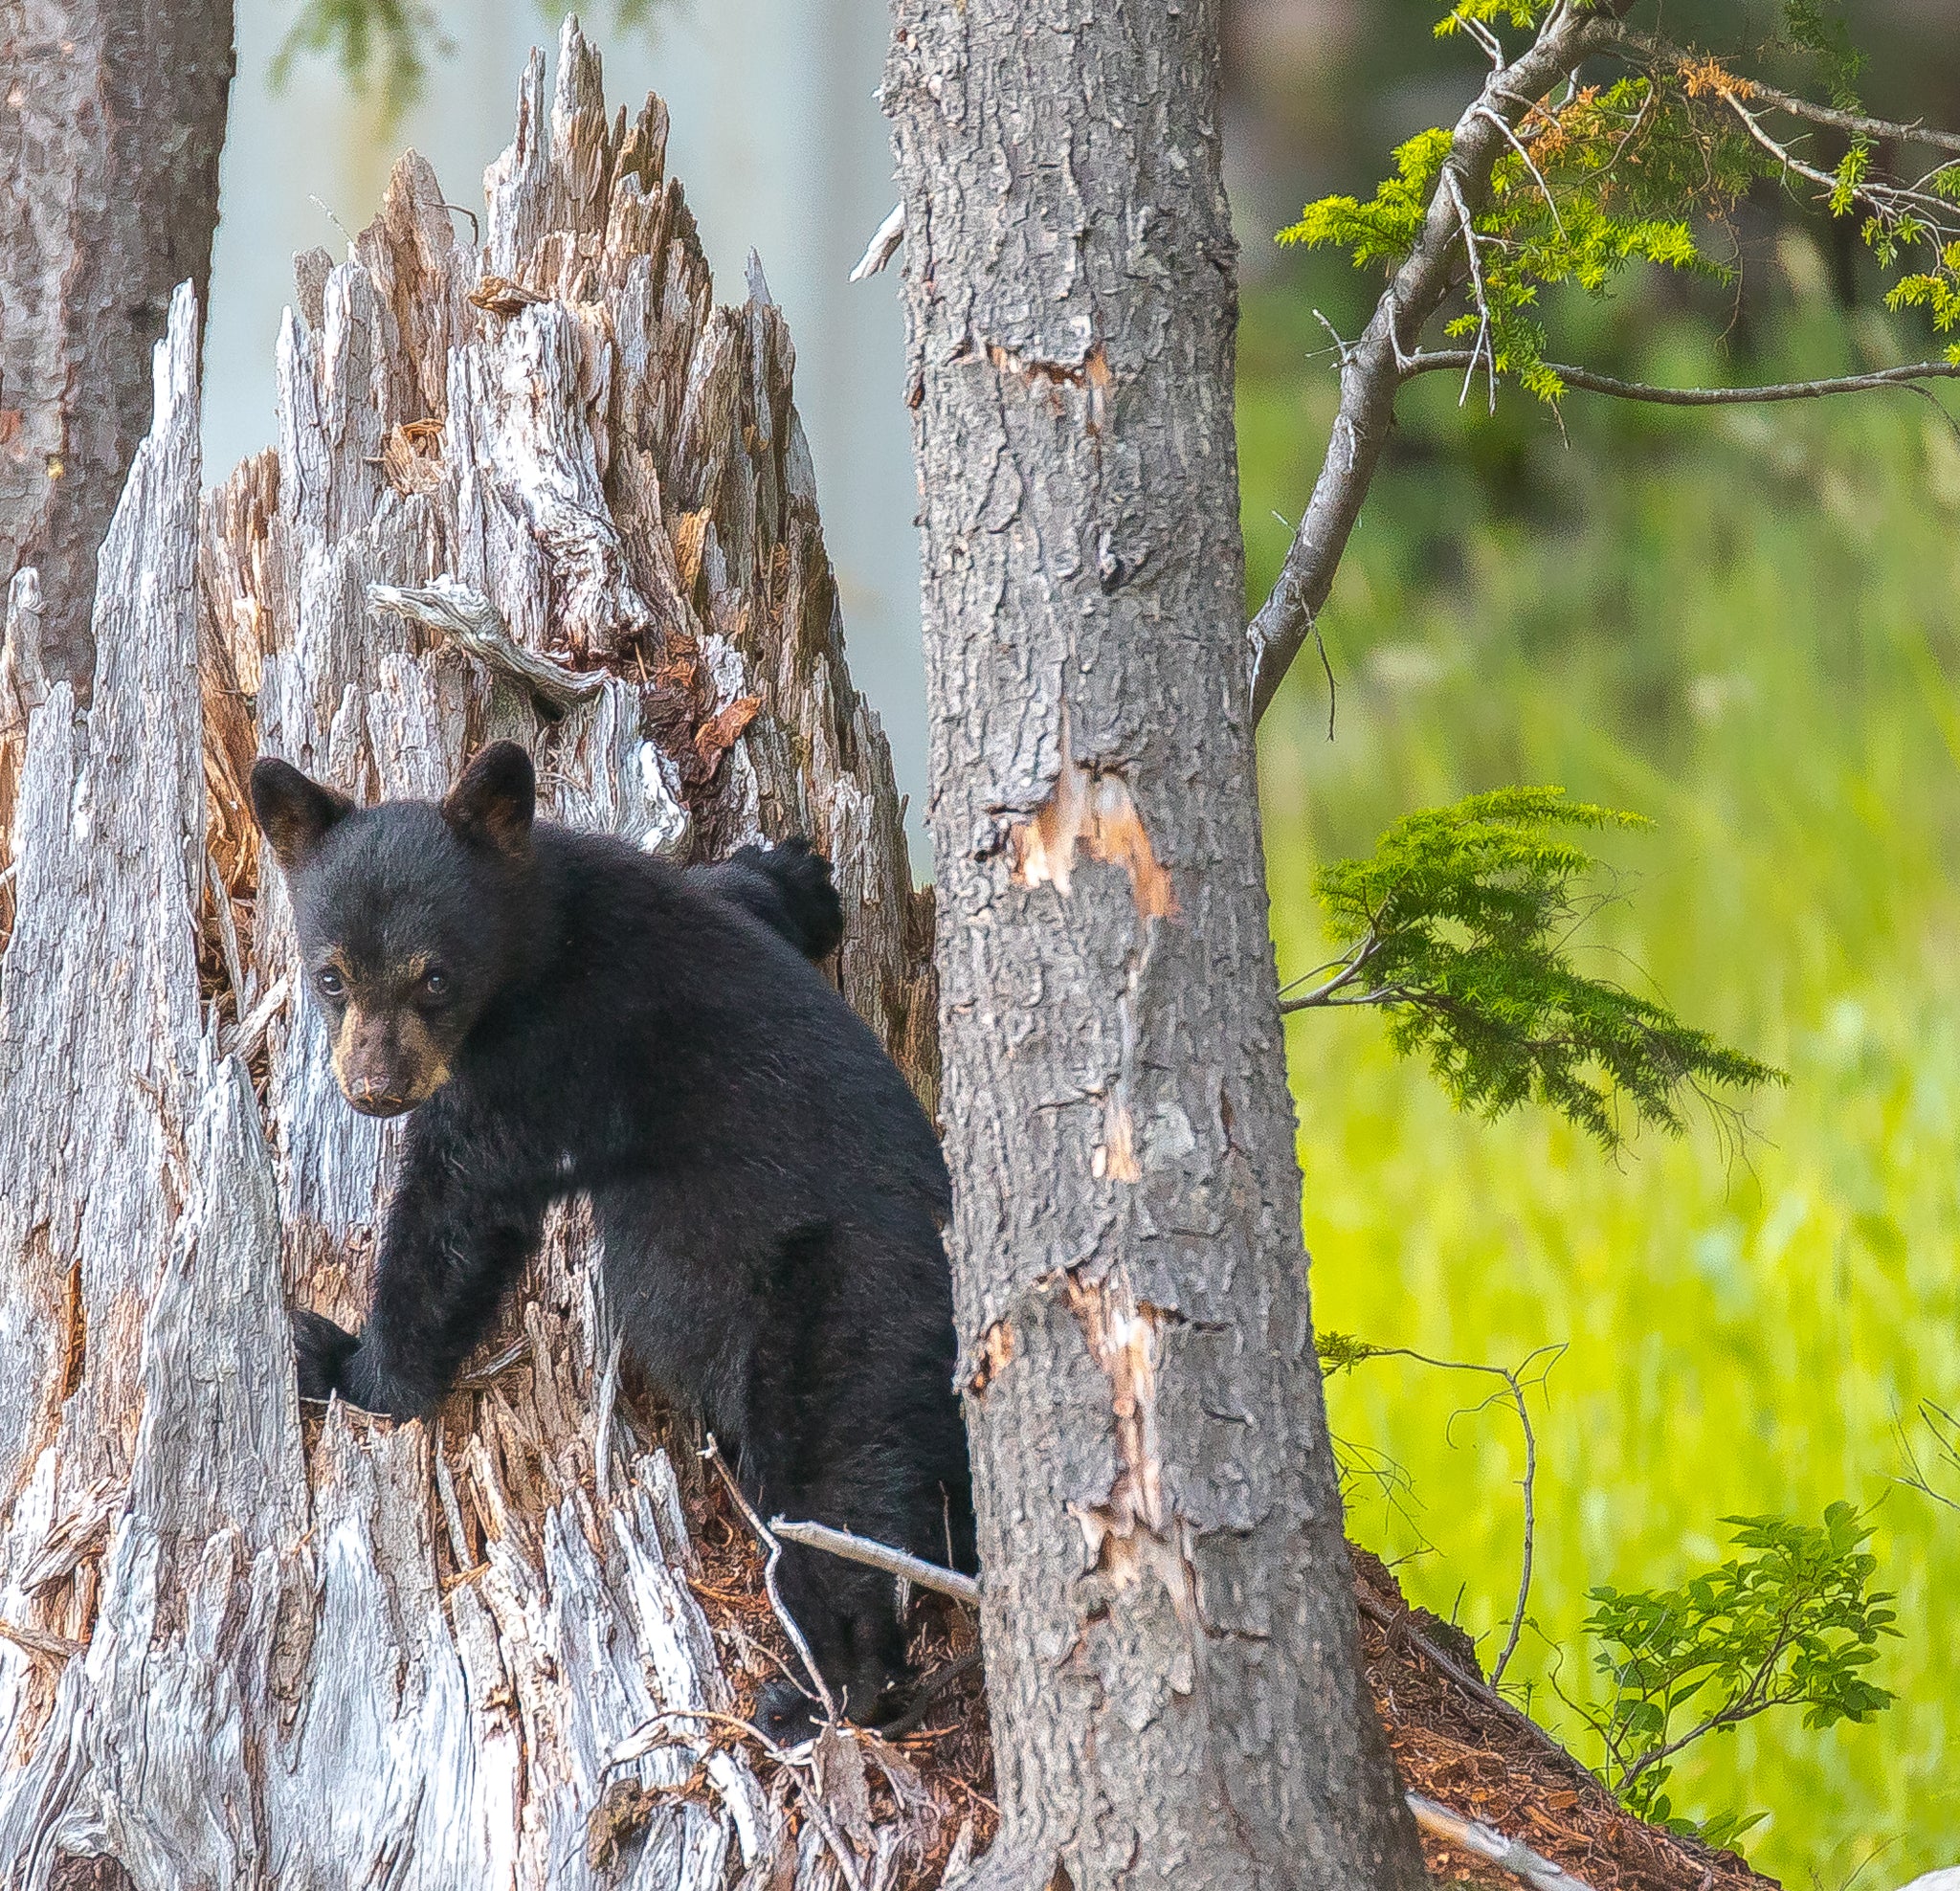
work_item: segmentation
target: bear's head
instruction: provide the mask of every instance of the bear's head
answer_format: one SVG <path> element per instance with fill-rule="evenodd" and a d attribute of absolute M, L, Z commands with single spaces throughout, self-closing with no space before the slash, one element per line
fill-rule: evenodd
<path fill-rule="evenodd" d="M 392 801 L 365 809 L 276 758 L 261 758 L 252 770 L 251 796 L 256 824 L 286 877 L 305 974 L 332 1032 L 332 1067 L 348 1102 L 369 1116 L 394 1116 L 424 1101 L 450 1079 L 452 1057 L 522 957 L 529 913 L 522 892 L 530 869 L 536 783 L 529 756 L 514 743 L 499 742 L 479 752 L 444 802 Z"/>

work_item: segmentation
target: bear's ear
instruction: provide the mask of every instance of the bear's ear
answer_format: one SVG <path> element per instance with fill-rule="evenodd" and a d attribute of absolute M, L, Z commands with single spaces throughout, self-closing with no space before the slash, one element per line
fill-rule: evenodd
<path fill-rule="evenodd" d="M 256 822 L 282 866 L 289 873 L 301 866 L 329 830 L 355 808 L 352 800 L 315 782 L 280 759 L 262 757 L 255 765 L 249 785 Z"/>
<path fill-rule="evenodd" d="M 519 745 L 506 741 L 492 744 L 477 755 L 443 803 L 442 812 L 454 831 L 463 839 L 485 843 L 509 857 L 523 857 L 528 850 L 535 809 L 535 775 L 530 758 Z"/>

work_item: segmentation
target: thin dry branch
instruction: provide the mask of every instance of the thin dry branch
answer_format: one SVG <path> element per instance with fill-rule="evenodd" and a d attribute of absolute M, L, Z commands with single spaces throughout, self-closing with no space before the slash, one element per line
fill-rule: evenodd
<path fill-rule="evenodd" d="M 1960 1475 L 1960 1417 L 1929 1399 L 1921 1402 L 1920 1414 L 1929 1435 L 1936 1459 Z M 1896 1480 L 1946 1508 L 1960 1513 L 1960 1497 L 1937 1487 L 1920 1462 L 1919 1456 L 1903 1422 L 1895 1421 L 1895 1432 L 1908 1473 Z"/>
<path fill-rule="evenodd" d="M 1927 125 L 1924 122 L 1903 122 L 1817 103 L 1754 79 L 1748 80 L 1748 96 L 1770 107 L 1815 124 L 1872 139 L 1897 140 L 1960 155 L 1960 134 Z M 1679 71 L 1703 65 L 1703 56 L 1669 41 L 1616 23 L 1611 34 L 1615 50 L 1637 56 L 1637 62 L 1652 67 L 1668 67 Z"/>
<path fill-rule="evenodd" d="M 1747 107 L 1738 92 L 1730 90 L 1721 94 L 1723 100 L 1743 123 L 1752 140 L 1764 148 L 1787 172 L 1801 177 L 1832 199 L 1841 188 L 1848 190 L 1852 201 L 1862 205 L 1888 229 L 1907 215 L 1930 220 L 1944 236 L 1954 210 L 1952 203 L 1914 186 L 1901 186 L 1884 179 L 1871 178 L 1850 185 L 1800 156 L 1763 125 L 1760 118 Z"/>
<path fill-rule="evenodd" d="M 715 1438 L 710 1435 L 701 1455 L 715 1467 L 738 1509 L 766 1550 L 765 1588 L 772 1609 L 809 1676 L 824 1712 L 825 1724 L 835 1725 L 838 1720 L 837 1706 L 803 1633 L 782 1599 L 776 1578 L 783 1546 L 750 1504 L 719 1449 Z"/>
<path fill-rule="evenodd" d="M 1627 381 L 1567 364 L 1547 364 L 1548 368 L 1570 388 L 1634 401 L 1686 407 L 1759 404 L 1815 399 L 1890 387 L 1915 388 L 1928 380 L 1960 379 L 1960 363 L 1933 360 L 1858 374 L 1787 383 L 1699 389 L 1666 387 Z M 1461 370 L 1481 358 L 1477 349 L 1422 350 L 1406 358 L 1403 369 L 1405 379 L 1431 372 Z"/>
<path fill-rule="evenodd" d="M 1441 1359 L 1409 1347 L 1370 1348 L 1370 1358 L 1406 1358 L 1438 1369 L 1492 1376 L 1503 1380 L 1520 1423 L 1526 1459 L 1521 1484 L 1523 1502 L 1520 1577 L 1505 1642 L 1492 1668 L 1489 1685 L 1495 1691 L 1519 1642 L 1526 1620 L 1535 1561 L 1535 1482 L 1537 1467 L 1536 1438 L 1525 1394 L 1527 1383 L 1543 1388 L 1547 1376 L 1566 1348 L 1561 1345 L 1537 1347 L 1517 1368 L 1484 1363 Z M 1528 1382 L 1523 1377 L 1543 1358 L 1546 1363 Z M 1481 1413 L 1491 1401 L 1487 1400 L 1474 1410 Z M 1496 1392 L 1493 1399 L 1505 1397 L 1505 1392 Z"/>
<path fill-rule="evenodd" d="M 980 1584 L 975 1578 L 929 1562 L 893 1546 L 813 1522 L 788 1521 L 780 1516 L 770 1519 L 769 1529 L 776 1538 L 868 1566 L 976 1608 L 980 1600 Z"/>
<path fill-rule="evenodd" d="M 796 1785 L 806 1812 L 835 1860 L 850 1891 L 862 1891 L 862 1876 L 858 1858 L 826 1812 L 823 1793 L 813 1764 L 791 1753 L 747 1721 L 715 1710 L 671 1705 L 659 1709 L 615 1746 L 608 1769 L 635 1761 L 663 1744 L 658 1729 L 669 1721 L 687 1720 L 722 1729 L 755 1743 Z M 718 1456 L 713 1460 L 727 1473 Z"/>

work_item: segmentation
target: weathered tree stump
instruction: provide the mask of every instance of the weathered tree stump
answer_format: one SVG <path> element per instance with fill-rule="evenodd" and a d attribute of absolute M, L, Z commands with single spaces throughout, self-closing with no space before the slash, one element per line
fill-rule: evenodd
<path fill-rule="evenodd" d="M 194 302 L 180 290 L 158 358 L 154 417 L 102 555 L 92 707 L 39 674 L 32 578 L 15 583 L 0 668 L 0 871 L 13 873 L 0 1002 L 0 1865 L 7 1886 L 57 1884 L 84 1858 L 113 1858 L 140 1891 L 200 1885 L 517 1887 L 886 1884 L 933 1835 L 923 1801 L 880 1821 L 795 1819 L 789 1776 L 761 1785 L 746 1744 L 680 1715 L 643 1757 L 609 1772 L 615 1746 L 662 1709 L 725 1711 L 731 1697 L 709 1626 L 691 1591 L 681 1479 L 623 1401 L 585 1216 L 558 1214 L 516 1312 L 435 1421 L 390 1427 L 334 1405 L 321 1426 L 296 1403 L 286 1304 L 359 1316 L 392 1137 L 344 1106 L 300 991 L 290 916 L 275 877 L 261 882 L 241 788 L 255 751 L 278 753 L 356 795 L 439 793 L 481 742 L 515 736 L 538 757 L 544 812 L 685 858 L 799 830 L 832 854 L 850 923 L 836 975 L 929 1101 L 936 1064 L 927 912 L 913 891 L 884 736 L 850 684 L 784 320 L 752 264 L 745 304 L 720 308 L 679 182 L 664 176 L 665 107 L 608 118 L 597 56 L 568 24 L 548 113 L 542 56 L 523 77 L 515 142 L 489 172 L 481 247 L 459 239 L 430 167 L 411 154 L 347 261 L 305 256 L 278 349 L 280 440 L 200 501 Z M 624 1846 L 587 1841 L 609 1778 L 644 1787 Z"/>

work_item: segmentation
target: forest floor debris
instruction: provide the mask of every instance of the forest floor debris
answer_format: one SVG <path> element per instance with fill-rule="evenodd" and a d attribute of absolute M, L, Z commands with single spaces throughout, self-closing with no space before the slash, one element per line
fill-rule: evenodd
<path fill-rule="evenodd" d="M 1369 1551 L 1353 1550 L 1364 1661 L 1404 1787 L 1526 1843 L 1598 1891 L 1763 1891 L 1773 1884 L 1737 1858 L 1648 1824 L 1621 1809 L 1600 1782 L 1554 1743 L 1494 1707 L 1447 1672 L 1425 1644 L 1436 1641 L 1453 1664 L 1475 1666 L 1465 1638 L 1426 1612 L 1409 1607 L 1392 1571 Z M 941 1808 L 940 1841 L 905 1881 L 919 1891 L 940 1884 L 950 1854 L 977 1858 L 999 1826 L 984 1690 L 976 1674 L 960 1678 L 921 1727 L 897 1743 Z M 791 1657 L 762 1587 L 763 1554 L 723 1492 L 702 1481 L 689 1495 L 699 1565 L 692 1585 L 723 1647 L 744 1714 L 759 1689 Z M 912 1654 L 920 1674 L 934 1676 L 975 1645 L 975 1625 L 968 1610 L 921 1596 L 913 1604 Z M 1484 1860 L 1426 1835 L 1423 1848 L 1435 1881 L 1513 1891 L 1519 1880 Z"/>

